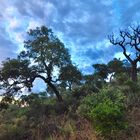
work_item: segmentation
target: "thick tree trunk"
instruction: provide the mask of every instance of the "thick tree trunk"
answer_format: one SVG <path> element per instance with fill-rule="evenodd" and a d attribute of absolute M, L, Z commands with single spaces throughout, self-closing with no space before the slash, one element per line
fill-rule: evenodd
<path fill-rule="evenodd" d="M 40 78 L 53 90 L 59 102 L 62 102 L 63 101 L 62 97 L 59 92 L 55 86 L 55 84 L 54 86 L 51 82 L 51 78 L 52 79 L 50 75 L 49 74 L 49 78 L 46 78 L 41 75 L 38 75 L 34 77 L 31 81 L 32 83 L 35 79 L 36 78 Z"/>
<path fill-rule="evenodd" d="M 132 81 L 137 82 L 137 63 L 133 63 L 132 65 L 131 76 Z"/>
<path fill-rule="evenodd" d="M 54 92 L 59 102 L 62 102 L 63 101 L 62 97 L 59 92 L 54 85 L 50 82 L 46 83 L 49 85 L 47 86 L 51 86 L 50 87 Z"/>

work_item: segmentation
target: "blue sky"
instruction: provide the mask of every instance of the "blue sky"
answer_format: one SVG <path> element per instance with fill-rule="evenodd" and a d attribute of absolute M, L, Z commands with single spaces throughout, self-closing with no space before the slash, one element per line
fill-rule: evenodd
<path fill-rule="evenodd" d="M 122 28 L 134 23 L 139 23 L 140 15 L 140 0 L 77 0 L 16 0 L 0 0 L 0 56 L 0 61 L 1 61 L 8 57 L 15 57 L 23 48 L 23 42 L 26 37 L 26 33 L 30 28 L 34 28 L 37 26 L 45 25 L 53 30 L 54 32 L 62 41 L 69 50 L 73 61 L 84 73 L 88 73 L 93 71 L 91 65 L 94 63 L 105 63 L 115 57 L 121 57 L 120 49 L 111 45 L 108 40 L 107 36 L 118 29 Z"/>

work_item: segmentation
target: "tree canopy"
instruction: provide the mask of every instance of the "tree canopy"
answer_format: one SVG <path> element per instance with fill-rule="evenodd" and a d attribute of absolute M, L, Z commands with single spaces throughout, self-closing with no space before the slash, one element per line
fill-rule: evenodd
<path fill-rule="evenodd" d="M 24 46 L 25 50 L 20 53 L 17 59 L 13 59 L 11 60 L 9 59 L 2 64 L 3 66 L 1 70 L 1 79 L 3 82 L 2 86 L 5 85 L 5 87 L 9 87 L 6 89 L 7 94 L 8 93 L 13 91 L 11 89 L 15 89 L 14 87 L 16 87 L 18 92 L 20 88 L 21 90 L 21 86 L 17 86 L 18 84 L 22 84 L 30 89 L 33 85 L 34 80 L 37 78 L 41 78 L 47 85 L 47 86 L 51 88 L 57 97 L 59 101 L 62 101 L 62 98 L 57 89 L 55 85 L 56 84 L 58 79 L 54 75 L 55 70 L 59 71 L 64 67 L 71 64 L 72 65 L 68 49 L 65 48 L 63 43 L 53 34 L 52 30 L 44 26 L 42 26 L 42 27 L 34 29 L 29 30 L 28 35 L 28 40 L 24 42 Z M 15 81 L 12 84 L 11 86 L 11 81 Z M 7 91 L 7 89 L 11 90 Z"/>
<path fill-rule="evenodd" d="M 62 86 L 66 88 L 67 87 L 71 90 L 73 89 L 71 88 L 75 85 L 73 84 L 78 85 L 80 85 L 82 79 L 82 75 L 78 68 L 75 66 L 71 64 L 70 65 L 66 65 L 68 66 L 62 68 L 60 72 L 59 78 L 61 82 L 60 86 Z"/>

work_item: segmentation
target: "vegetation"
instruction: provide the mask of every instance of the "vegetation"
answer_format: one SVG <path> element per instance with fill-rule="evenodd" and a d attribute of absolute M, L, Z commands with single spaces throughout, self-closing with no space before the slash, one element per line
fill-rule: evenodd
<path fill-rule="evenodd" d="M 138 124 L 140 123 L 139 115 L 140 111 L 140 76 L 139 69 L 137 65 L 140 57 L 139 42 L 139 26 L 135 28 L 131 27 L 131 31 L 129 30 L 120 31 L 120 38 L 116 39 L 112 36 L 110 36 L 110 41 L 112 44 L 121 46 L 126 59 L 122 61 L 115 58 L 106 64 L 93 64 L 94 72 L 93 74 L 83 75 L 77 67 L 77 66 L 72 63 L 69 53 L 62 42 L 55 36 L 51 30 L 44 26 L 28 31 L 28 40 L 24 42 L 25 49 L 14 59 L 7 58 L 2 64 L 0 70 L 0 84 L 1 92 L 3 92 L 0 103 L 0 140 L 70 140 L 98 140 L 102 139 L 111 140 L 126 140 L 140 139 L 139 135 L 140 131 Z M 32 93 L 33 82 L 34 82 L 36 78 L 42 79 L 46 85 L 46 91 L 39 93 Z M 131 58 L 132 54 L 128 54 L 128 45 L 133 49 L 135 57 Z M 23 95 L 23 91 L 27 88 L 29 91 L 30 95 Z"/>
<path fill-rule="evenodd" d="M 125 116 L 125 107 L 124 103 L 125 97 L 121 91 L 122 90 L 117 89 L 117 90 L 111 87 L 105 87 L 107 88 L 103 88 L 99 93 L 94 93 L 91 95 L 86 96 L 82 101 L 81 105 L 79 107 L 79 113 L 88 118 L 93 122 L 94 126 L 97 131 L 105 136 L 112 135 L 118 131 L 119 131 L 126 128 L 127 124 L 124 116 Z"/>

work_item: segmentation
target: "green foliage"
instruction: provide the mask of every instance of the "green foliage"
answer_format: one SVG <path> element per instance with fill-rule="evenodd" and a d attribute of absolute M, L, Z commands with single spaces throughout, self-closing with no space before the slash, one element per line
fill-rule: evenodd
<path fill-rule="evenodd" d="M 86 91 L 88 92 L 89 90 L 87 89 L 89 89 L 93 92 L 98 92 L 100 88 L 101 89 L 106 83 L 97 73 L 95 73 L 90 75 L 86 75 L 82 78 L 84 78 L 85 84 L 82 86 L 84 86 Z"/>
<path fill-rule="evenodd" d="M 107 65 L 108 65 L 109 74 L 110 73 L 116 72 L 115 73 L 115 74 L 119 74 L 120 73 L 125 72 L 125 69 L 123 61 L 122 61 L 118 59 L 114 58 L 113 60 L 109 61 Z"/>
<path fill-rule="evenodd" d="M 126 98 L 125 99 L 125 105 L 127 109 L 128 110 L 132 109 L 134 107 L 138 107 L 140 104 L 140 98 L 139 100 L 140 94 L 140 83 L 139 85 L 140 80 L 137 81 L 137 83 L 131 80 L 126 73 L 120 73 L 120 75 L 119 73 L 111 84 L 114 88 L 119 89 L 123 92 Z"/>
<path fill-rule="evenodd" d="M 60 71 L 60 75 L 59 76 L 60 82 L 61 80 L 60 86 L 66 88 L 68 87 L 70 91 L 71 90 L 74 89 L 72 88 L 78 85 L 80 85 L 80 83 L 82 79 L 82 75 L 80 71 L 79 71 L 77 67 L 71 64 L 69 66 L 68 64 L 65 68 L 64 66 Z"/>
<path fill-rule="evenodd" d="M 29 87 L 31 87 L 31 85 L 29 81 L 26 79 L 30 77 L 30 75 L 33 75 L 33 73 L 31 69 L 30 67 L 29 69 L 30 62 L 27 60 L 11 59 L 10 58 L 3 61 L 2 66 L 0 69 L 0 79 L 1 81 L 0 88 L 4 90 L 5 91 L 4 93 L 9 96 L 16 95 L 14 94 L 19 93 L 20 89 L 24 87 L 24 86 Z M 20 85 L 22 84 L 23 86 Z"/>
<path fill-rule="evenodd" d="M 34 62 L 38 63 L 38 68 L 42 69 L 44 70 L 45 68 L 46 70 L 45 65 L 48 66 L 47 63 L 49 64 L 51 63 L 50 69 L 52 72 L 53 67 L 56 66 L 61 67 L 59 66 L 65 65 L 70 62 L 70 56 L 67 49 L 65 48 L 63 43 L 55 36 L 51 29 L 46 28 L 48 27 L 43 26 L 42 27 L 38 27 L 35 29 L 30 29 L 28 33 L 30 40 L 24 42 L 25 48 L 28 50 L 26 51 L 21 53 L 20 57 L 25 58 L 23 57 L 32 58 Z"/>
<path fill-rule="evenodd" d="M 98 93 L 93 93 L 92 95 L 88 95 L 88 96 L 84 98 L 80 106 L 79 107 L 78 112 L 84 116 L 90 119 L 93 123 L 97 131 L 105 136 L 108 135 L 106 136 L 113 134 L 118 131 L 123 129 L 126 127 L 125 118 L 124 120 L 125 114 L 124 100 L 125 98 L 122 93 L 119 89 L 115 89 L 111 87 L 106 87 L 108 88 L 104 88 Z"/>
<path fill-rule="evenodd" d="M 78 100 L 80 101 L 81 99 L 88 95 L 92 94 L 94 92 L 98 93 L 99 91 L 99 87 L 102 86 L 100 82 L 92 81 L 89 83 L 88 82 L 84 84 L 81 86 L 77 87 L 72 90 L 72 96 Z"/>
<path fill-rule="evenodd" d="M 1 69 L 1 80 L 8 80 L 6 79 L 11 78 L 15 79 L 13 78 L 17 78 L 20 76 L 18 75 L 24 74 L 22 75 L 27 74 L 26 68 L 28 67 L 29 63 L 29 61 L 27 60 L 21 61 L 18 59 L 11 59 L 9 58 L 7 59 L 6 60 L 2 62 L 3 67 Z"/>
<path fill-rule="evenodd" d="M 0 135 L 0 139 L 5 140 L 22 139 L 26 138 L 28 131 L 27 129 L 26 131 L 26 124 L 27 126 L 25 113 L 23 114 L 22 112 L 22 115 L 18 115 L 19 113 L 19 111 L 23 110 L 21 109 L 15 105 L 9 105 L 9 108 L 6 110 L 2 110 L 0 113 L 0 131 L 1 131 Z"/>

